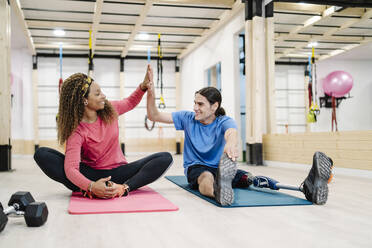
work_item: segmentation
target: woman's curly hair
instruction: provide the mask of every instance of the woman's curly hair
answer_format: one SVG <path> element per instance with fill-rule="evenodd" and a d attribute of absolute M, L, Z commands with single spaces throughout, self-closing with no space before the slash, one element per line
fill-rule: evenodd
<path fill-rule="evenodd" d="M 69 137 L 79 124 L 82 119 L 85 110 L 84 99 L 88 97 L 90 90 L 90 86 L 93 81 L 94 80 L 82 73 L 75 73 L 65 80 L 62 85 L 60 94 L 58 116 L 57 118 L 58 140 L 61 145 L 64 144 Z M 98 116 L 102 119 L 104 123 L 109 124 L 114 120 L 118 118 L 118 114 L 117 113 L 109 101 L 105 100 L 105 104 L 104 109 L 97 111 Z"/>

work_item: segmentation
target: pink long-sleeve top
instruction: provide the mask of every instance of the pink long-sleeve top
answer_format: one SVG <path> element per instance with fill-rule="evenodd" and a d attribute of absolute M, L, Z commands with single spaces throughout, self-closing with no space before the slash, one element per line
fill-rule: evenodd
<path fill-rule="evenodd" d="M 80 122 L 76 129 L 75 129 L 67 140 L 64 167 L 67 178 L 74 184 L 83 190 L 87 189 L 91 181 L 79 172 L 80 162 L 81 162 L 95 169 L 112 169 L 124 164 L 128 163 L 121 150 L 119 144 L 119 127 L 117 119 L 111 122 L 111 124 L 105 124 L 99 116 L 94 123 L 90 123 Z M 145 92 L 138 87 L 129 97 L 119 101 L 112 101 L 111 103 L 119 115 L 129 111 L 139 104 Z"/>

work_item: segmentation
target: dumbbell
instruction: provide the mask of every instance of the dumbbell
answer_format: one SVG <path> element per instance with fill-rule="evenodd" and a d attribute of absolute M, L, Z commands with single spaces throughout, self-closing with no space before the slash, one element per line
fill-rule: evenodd
<path fill-rule="evenodd" d="M 29 192 L 20 191 L 13 194 L 10 199 L 8 203 L 9 207 L 1 211 L 0 215 L 0 232 L 3 230 L 7 222 L 8 218 L 7 216 L 11 214 L 19 215 L 23 215 L 25 219 L 27 226 L 32 227 L 38 227 L 44 224 L 47 220 L 48 214 L 48 210 L 46 204 L 43 202 L 36 202 Z"/>
<path fill-rule="evenodd" d="M 0 232 L 5 228 L 5 224 L 6 225 L 8 220 L 7 216 L 3 213 L 3 207 L 1 203 L 0 204 Z"/>

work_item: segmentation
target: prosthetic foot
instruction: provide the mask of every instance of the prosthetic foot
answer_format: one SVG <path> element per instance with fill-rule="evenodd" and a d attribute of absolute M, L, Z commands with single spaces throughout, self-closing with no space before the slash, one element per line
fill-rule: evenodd
<path fill-rule="evenodd" d="M 279 188 L 277 186 L 278 181 L 275 180 L 271 178 L 264 176 L 255 176 L 253 181 L 253 185 L 256 187 L 265 188 L 269 188 L 275 190 L 279 190 Z"/>

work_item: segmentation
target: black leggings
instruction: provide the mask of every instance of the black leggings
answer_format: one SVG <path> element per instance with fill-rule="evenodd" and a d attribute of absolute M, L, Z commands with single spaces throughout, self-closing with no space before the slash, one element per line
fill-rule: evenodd
<path fill-rule="evenodd" d="M 119 184 L 125 183 L 129 186 L 130 190 L 134 190 L 148 184 L 153 182 L 164 174 L 173 162 L 173 159 L 170 153 L 166 152 L 159 152 L 161 153 L 156 153 L 141 159 L 118 167 L 113 169 L 105 170 L 100 170 L 94 169 L 80 162 L 80 171 L 84 176 L 93 181 L 110 176 L 112 182 Z M 35 160 L 38 165 L 45 174 L 52 179 L 63 184 L 69 189 L 73 191 L 79 191 L 80 189 L 70 181 L 67 179 L 64 169 L 64 163 L 65 155 L 51 148 L 41 147 L 35 152 L 34 157 Z"/>

